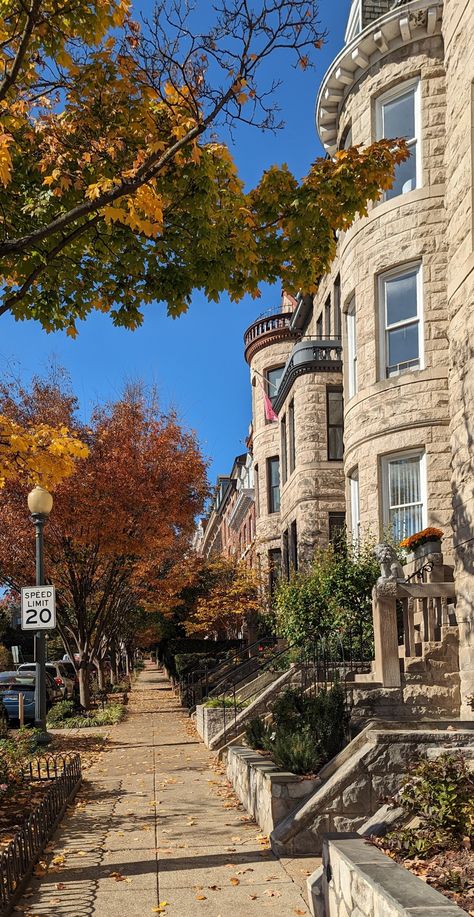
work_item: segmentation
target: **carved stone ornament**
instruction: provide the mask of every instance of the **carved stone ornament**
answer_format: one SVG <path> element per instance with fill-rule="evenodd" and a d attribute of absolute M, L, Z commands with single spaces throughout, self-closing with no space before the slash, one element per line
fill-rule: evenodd
<path fill-rule="evenodd" d="M 381 577 L 377 582 L 373 590 L 375 597 L 383 599 L 384 598 L 390 598 L 395 600 L 397 597 L 397 582 L 393 580 L 388 580 Z"/>
<path fill-rule="evenodd" d="M 406 582 L 406 578 L 402 567 L 399 561 L 394 548 L 390 545 L 386 543 L 380 543 L 375 546 L 374 551 L 375 556 L 380 565 L 381 575 L 377 582 L 377 586 L 387 582 Z"/>

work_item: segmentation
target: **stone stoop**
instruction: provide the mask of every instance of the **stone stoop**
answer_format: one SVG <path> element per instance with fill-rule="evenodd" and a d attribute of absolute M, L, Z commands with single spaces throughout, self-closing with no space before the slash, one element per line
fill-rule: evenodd
<path fill-rule="evenodd" d="M 370 816 L 377 812 L 383 800 L 397 793 L 411 762 L 422 753 L 433 758 L 451 749 L 462 751 L 469 759 L 474 759 L 474 723 L 457 722 L 455 727 L 446 722 L 435 721 L 430 724 L 422 724 L 418 727 L 396 723 L 381 725 L 372 723 L 331 762 L 319 774 L 320 783 L 311 795 L 275 827 L 271 835 L 272 849 L 279 856 L 310 853 L 317 856 L 321 853 L 324 835 L 329 832 L 358 831 Z"/>

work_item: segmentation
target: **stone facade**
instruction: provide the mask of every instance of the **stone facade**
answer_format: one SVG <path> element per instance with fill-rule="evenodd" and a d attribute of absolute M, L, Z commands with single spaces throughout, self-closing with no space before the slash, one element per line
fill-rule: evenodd
<path fill-rule="evenodd" d="M 474 5 L 460 0 L 449 0 L 444 4 L 443 23 L 446 76 L 446 131 L 445 138 L 447 241 L 447 309 L 450 362 L 449 378 L 453 521 L 455 552 L 455 580 L 457 596 L 457 616 L 460 630 L 461 716 L 473 716 L 470 699 L 474 694 L 474 434 L 473 426 L 474 382 L 474 65 Z"/>

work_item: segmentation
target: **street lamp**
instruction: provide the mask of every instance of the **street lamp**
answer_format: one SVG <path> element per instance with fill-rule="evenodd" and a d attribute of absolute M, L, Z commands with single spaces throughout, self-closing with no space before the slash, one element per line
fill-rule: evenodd
<path fill-rule="evenodd" d="M 36 586 L 44 585 L 43 532 L 44 526 L 47 521 L 53 506 L 53 499 L 49 492 L 40 486 L 36 486 L 28 495 L 28 506 L 35 529 L 36 557 Z M 44 631 L 38 631 L 35 636 L 36 685 L 35 696 L 35 727 L 41 730 L 37 741 L 41 744 L 48 744 L 50 740 L 46 730 L 46 648 Z"/>

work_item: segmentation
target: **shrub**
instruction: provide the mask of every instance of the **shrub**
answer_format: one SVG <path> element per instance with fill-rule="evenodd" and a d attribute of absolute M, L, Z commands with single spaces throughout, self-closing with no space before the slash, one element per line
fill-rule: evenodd
<path fill-rule="evenodd" d="M 293 689 L 288 690 L 274 703 L 271 726 L 266 726 L 262 718 L 257 717 L 246 726 L 246 742 L 252 748 L 269 751 L 277 765 L 298 774 L 313 774 L 327 761 L 336 755 L 344 746 L 347 733 L 348 719 L 342 687 L 337 684 L 327 690 L 322 691 L 315 697 L 309 697 Z"/>
<path fill-rule="evenodd" d="M 245 739 L 248 746 L 256 750 L 263 750 L 266 748 L 269 738 L 271 730 L 265 723 L 262 717 L 257 716 L 253 718 L 247 723 L 245 725 Z"/>
<path fill-rule="evenodd" d="M 181 677 L 189 673 L 194 669 L 203 669 L 206 667 L 211 668 L 216 662 L 215 658 L 205 653 L 183 653 L 175 656 L 175 664 L 177 675 Z"/>
<path fill-rule="evenodd" d="M 91 728 L 108 725 L 114 725 L 120 722 L 123 717 L 125 709 L 124 704 L 112 703 L 108 704 L 102 709 L 77 715 L 71 702 L 65 702 L 63 701 L 54 706 L 49 712 L 47 722 L 48 726 L 59 728 Z M 56 714 L 53 712 L 65 704 L 71 705 L 72 709 L 65 708 L 61 719 L 60 713 Z M 53 721 L 51 716 L 53 713 Z"/>
<path fill-rule="evenodd" d="M 222 697 L 218 698 L 210 698 L 204 702 L 203 706 L 210 708 L 231 708 L 242 709 L 248 705 L 249 701 L 240 701 L 236 700 L 232 697 Z"/>
<path fill-rule="evenodd" d="M 63 721 L 75 716 L 76 710 L 74 702 L 70 700 L 63 700 L 53 705 L 49 711 L 47 717 L 47 725 L 53 728 L 63 723 Z"/>
<path fill-rule="evenodd" d="M 413 765 L 403 784 L 397 800 L 408 816 L 415 817 L 419 822 L 416 828 L 410 828 L 392 832 L 384 838 L 384 845 L 405 857 L 425 857 L 440 850 L 464 847 L 465 838 L 472 838 L 474 831 L 474 776 L 461 754 L 446 753 L 434 760 L 423 759 Z"/>

